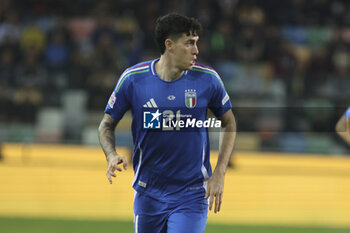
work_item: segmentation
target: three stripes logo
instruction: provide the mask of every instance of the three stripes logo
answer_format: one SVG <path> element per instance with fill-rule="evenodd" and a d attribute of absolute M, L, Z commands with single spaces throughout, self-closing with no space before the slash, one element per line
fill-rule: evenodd
<path fill-rule="evenodd" d="M 158 107 L 153 98 L 151 98 L 147 103 L 142 106 L 145 108 L 158 108 Z"/>

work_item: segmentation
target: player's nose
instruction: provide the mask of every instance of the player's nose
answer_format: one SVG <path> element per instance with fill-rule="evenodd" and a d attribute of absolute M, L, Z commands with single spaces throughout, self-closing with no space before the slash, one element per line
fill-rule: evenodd
<path fill-rule="evenodd" d="M 196 45 L 193 47 L 192 54 L 197 55 L 199 54 L 199 50 L 197 45 Z"/>

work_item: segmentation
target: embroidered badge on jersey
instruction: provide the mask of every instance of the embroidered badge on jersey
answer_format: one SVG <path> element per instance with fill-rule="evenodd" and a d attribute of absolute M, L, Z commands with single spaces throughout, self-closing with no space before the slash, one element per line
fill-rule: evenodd
<path fill-rule="evenodd" d="M 108 105 L 111 107 L 109 108 L 113 108 L 116 100 L 115 92 L 113 92 L 110 97 L 108 103 Z"/>
<path fill-rule="evenodd" d="M 185 103 L 187 108 L 194 108 L 196 106 L 197 100 L 196 90 L 194 89 L 187 89 L 189 90 L 185 90 Z"/>

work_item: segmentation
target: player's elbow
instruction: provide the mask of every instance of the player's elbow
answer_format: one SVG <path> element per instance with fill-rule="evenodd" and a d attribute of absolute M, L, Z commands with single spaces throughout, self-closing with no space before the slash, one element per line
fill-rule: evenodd
<path fill-rule="evenodd" d="M 104 134 L 105 133 L 109 131 L 111 131 L 113 132 L 117 124 L 117 122 L 109 115 L 107 114 L 106 113 L 100 123 L 99 127 L 98 128 L 98 134 L 99 136 Z"/>
<path fill-rule="evenodd" d="M 102 122 L 101 122 L 98 127 L 98 131 L 97 129 L 98 133 L 97 131 L 98 135 L 102 134 L 100 133 L 103 132 Z"/>
<path fill-rule="evenodd" d="M 104 131 L 105 130 L 102 124 L 102 122 L 101 122 L 98 127 L 97 134 L 99 139 L 101 138 L 101 134 L 102 136 Z"/>
<path fill-rule="evenodd" d="M 98 137 L 101 138 L 106 132 L 107 129 L 108 131 L 108 125 L 104 122 L 106 121 L 102 120 L 99 125 L 98 127 L 98 131 L 97 134 L 98 132 Z"/>

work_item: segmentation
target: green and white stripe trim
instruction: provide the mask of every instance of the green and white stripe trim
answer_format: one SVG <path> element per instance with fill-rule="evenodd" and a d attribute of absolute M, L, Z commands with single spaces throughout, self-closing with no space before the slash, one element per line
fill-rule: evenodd
<path fill-rule="evenodd" d="M 125 80 L 132 75 L 142 73 L 149 72 L 149 65 L 147 65 L 133 69 L 128 70 L 123 73 L 120 78 L 117 84 L 116 89 L 117 94 L 119 90 Z"/>
<path fill-rule="evenodd" d="M 197 71 L 206 73 L 214 75 L 219 81 L 222 86 L 224 87 L 224 85 L 219 75 L 215 70 L 208 68 L 196 65 L 194 65 L 192 69 L 193 71 Z"/>

